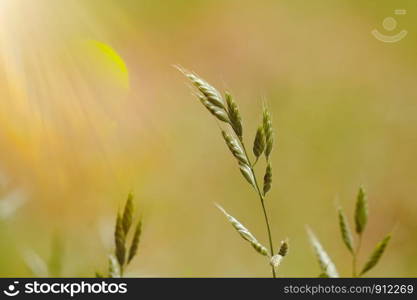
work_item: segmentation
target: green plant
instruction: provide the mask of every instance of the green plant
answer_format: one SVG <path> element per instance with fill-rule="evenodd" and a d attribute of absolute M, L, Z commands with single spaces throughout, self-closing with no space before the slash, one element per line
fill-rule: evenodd
<path fill-rule="evenodd" d="M 272 185 L 272 169 L 270 155 L 272 151 L 274 143 L 273 129 L 270 112 L 265 105 L 263 109 L 262 122 L 256 133 L 253 144 L 253 153 L 256 160 L 252 163 L 245 145 L 243 137 L 243 129 L 241 116 L 237 105 L 230 93 L 226 92 L 224 97 L 212 86 L 204 80 L 195 74 L 178 67 L 179 70 L 188 78 L 198 91 L 197 97 L 210 113 L 219 121 L 226 125 L 221 131 L 224 140 L 230 151 L 236 160 L 241 173 L 248 183 L 253 187 L 259 198 L 266 225 L 266 229 L 269 243 L 269 251 L 261 244 L 258 241 L 239 221 L 227 213 L 223 208 L 216 204 L 223 213 L 242 237 L 249 242 L 258 253 L 267 257 L 270 263 L 273 277 L 277 277 L 275 269 L 280 263 L 283 257 L 287 254 L 288 246 L 287 240 L 282 242 L 280 250 L 275 255 L 270 224 L 265 203 L 265 197 Z M 263 185 L 261 189 L 254 167 L 263 154 L 266 161 L 266 169 L 263 178 Z"/>
<path fill-rule="evenodd" d="M 368 219 L 368 204 L 366 195 L 364 190 L 361 186 L 358 191 L 354 216 L 355 226 L 355 231 L 357 235 L 356 244 L 353 237 L 346 217 L 342 208 L 338 206 L 338 216 L 339 226 L 343 242 L 350 253 L 352 257 L 352 277 L 360 277 L 373 268 L 379 262 L 391 238 L 390 234 L 386 235 L 376 246 L 359 273 L 357 270 L 357 263 L 358 255 L 360 250 L 364 232 Z M 307 228 L 311 243 L 316 253 L 321 270 L 320 277 L 340 277 L 333 262 L 323 248 L 311 229 Z"/>
<path fill-rule="evenodd" d="M 122 215 L 119 211 L 117 214 L 114 232 L 114 239 L 115 247 L 114 254 L 109 255 L 108 277 L 112 278 L 123 277 L 125 268 L 128 266 L 137 253 L 142 229 L 142 218 L 139 218 L 136 224 L 134 231 L 130 230 L 133 223 L 134 208 L 133 201 L 133 194 L 129 193 Z M 129 245 L 128 238 L 129 232 L 133 232 L 131 238 L 130 247 Z M 101 273 L 96 273 L 96 277 L 104 277 Z"/>
<path fill-rule="evenodd" d="M 26 248 L 22 251 L 22 255 L 24 263 L 27 268 L 33 276 L 38 277 L 59 277 L 63 275 L 62 272 L 64 260 L 64 242 L 59 234 L 55 234 L 51 241 L 50 257 L 46 259 L 42 257 L 36 252 L 30 248 Z"/>

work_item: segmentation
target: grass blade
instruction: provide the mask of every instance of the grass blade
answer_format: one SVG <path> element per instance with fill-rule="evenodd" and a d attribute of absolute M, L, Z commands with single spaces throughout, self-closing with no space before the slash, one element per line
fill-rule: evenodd
<path fill-rule="evenodd" d="M 310 242 L 313 247 L 317 257 L 322 273 L 331 278 L 335 278 L 339 277 L 336 267 L 325 250 L 324 249 L 318 239 L 310 228 L 307 227 L 307 231 L 309 236 Z"/>
<path fill-rule="evenodd" d="M 360 275 L 364 274 L 373 268 L 378 263 L 384 252 L 391 238 L 391 235 L 389 234 L 380 242 L 377 245 L 373 251 L 367 262 L 361 272 Z"/>

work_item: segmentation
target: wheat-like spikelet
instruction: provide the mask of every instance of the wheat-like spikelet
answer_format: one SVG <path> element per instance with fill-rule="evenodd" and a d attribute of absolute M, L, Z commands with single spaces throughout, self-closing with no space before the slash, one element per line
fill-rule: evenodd
<path fill-rule="evenodd" d="M 271 189 L 272 183 L 272 168 L 270 163 L 268 162 L 265 173 L 264 177 L 264 181 L 263 190 L 264 195 Z"/>
<path fill-rule="evenodd" d="M 121 269 L 119 264 L 117 260 L 113 255 L 109 255 L 108 262 L 109 268 L 108 273 L 109 271 L 109 277 L 112 278 L 117 278 L 121 277 Z"/>
<path fill-rule="evenodd" d="M 255 137 L 255 139 L 253 145 L 253 152 L 257 160 L 261 154 L 262 155 L 265 149 L 265 138 L 263 128 L 261 125 L 257 130 Z"/>
<path fill-rule="evenodd" d="M 201 78 L 190 72 L 185 71 L 181 68 L 177 67 L 194 85 L 209 102 L 215 106 L 225 109 L 225 107 L 224 102 L 220 93 L 212 86 L 207 82 Z"/>
<path fill-rule="evenodd" d="M 316 254 L 322 273 L 326 275 L 326 277 L 339 277 L 336 267 L 323 247 L 311 229 L 307 227 L 307 232 L 309 236 L 311 245 L 312 245 Z"/>
<path fill-rule="evenodd" d="M 251 169 L 250 164 L 245 152 L 239 143 L 237 139 L 228 134 L 223 130 L 222 131 L 222 135 L 229 149 L 235 158 L 238 160 L 239 168 L 241 172 L 244 177 L 250 184 L 256 188 L 255 178 L 253 172 L 252 167 Z"/>
<path fill-rule="evenodd" d="M 133 214 L 133 194 L 131 193 L 129 193 L 128 198 L 126 202 L 123 214 L 122 222 L 125 235 L 127 235 L 131 226 L 132 222 Z"/>
<path fill-rule="evenodd" d="M 108 264 L 109 272 L 109 277 L 122 277 L 124 273 L 124 269 L 128 266 L 132 259 L 136 256 L 140 240 L 140 236 L 142 231 L 142 219 L 138 220 L 136 227 L 133 233 L 130 246 L 128 242 L 128 236 L 133 220 L 134 205 L 133 204 L 133 194 L 130 193 L 125 204 L 122 216 L 118 211 L 116 218 L 116 222 L 114 230 L 114 240 L 115 246 L 114 255 L 110 255 Z M 96 272 L 96 277 L 102 277 L 102 273 Z"/>
<path fill-rule="evenodd" d="M 353 240 L 349 226 L 347 219 L 341 207 L 339 207 L 338 210 L 339 221 L 339 225 L 343 241 L 350 252 L 352 253 L 354 252 L 353 245 Z"/>
<path fill-rule="evenodd" d="M 391 235 L 389 234 L 379 243 L 378 243 L 362 270 L 360 274 L 361 275 L 365 274 L 367 272 L 374 267 L 378 263 L 384 252 L 391 238 Z"/>
<path fill-rule="evenodd" d="M 245 165 L 249 165 L 248 159 L 239 143 L 235 138 L 228 134 L 223 130 L 222 131 L 222 135 L 229 149 L 235 158 L 241 163 Z"/>
<path fill-rule="evenodd" d="M 256 185 L 255 178 L 252 169 L 247 165 L 240 162 L 239 163 L 239 167 L 241 172 L 244 177 L 255 189 L 257 188 Z"/>
<path fill-rule="evenodd" d="M 206 97 L 203 95 L 197 95 L 197 96 L 202 104 L 204 105 L 211 114 L 221 121 L 228 123 L 230 123 L 229 117 L 227 113 L 224 109 L 214 105 L 208 101 Z"/>
<path fill-rule="evenodd" d="M 269 254 L 267 249 L 257 241 L 257 239 L 251 234 L 247 228 L 242 225 L 239 221 L 225 211 L 220 205 L 216 204 L 215 204 L 221 212 L 225 215 L 228 220 L 232 225 L 238 232 L 242 238 L 249 242 L 256 251 L 261 254 L 265 256 L 268 256 Z"/>
<path fill-rule="evenodd" d="M 201 93 L 197 95 L 202 104 L 210 111 L 210 113 L 220 120 L 227 123 L 232 124 L 225 106 L 224 101 L 220 93 L 211 85 L 201 78 L 190 72 L 189 72 L 178 66 L 175 67 L 185 75 L 198 90 Z"/>
<path fill-rule="evenodd" d="M 124 265 L 125 259 L 126 250 L 125 247 L 125 235 L 122 218 L 119 213 L 116 220 L 115 232 L 114 237 L 115 235 L 115 254 L 118 262 L 121 267 Z"/>
<path fill-rule="evenodd" d="M 281 242 L 281 244 L 278 254 L 284 257 L 285 256 L 288 254 L 289 247 L 288 242 L 288 240 L 285 240 Z"/>
<path fill-rule="evenodd" d="M 243 139 L 243 133 L 242 122 L 239 110 L 237 105 L 234 101 L 230 93 L 226 92 L 225 95 L 227 105 L 227 109 L 228 117 L 230 121 L 230 124 L 239 140 L 242 141 Z"/>
<path fill-rule="evenodd" d="M 288 241 L 286 240 L 284 241 L 282 241 L 281 244 L 278 254 L 274 255 L 270 260 L 270 264 L 275 268 L 277 268 L 281 263 L 284 258 L 288 253 Z"/>
<path fill-rule="evenodd" d="M 267 107 L 265 105 L 263 112 L 263 130 L 265 135 L 266 145 L 265 151 L 265 155 L 268 161 L 271 152 L 273 148 L 274 141 L 273 132 L 272 122 L 270 113 Z"/>
<path fill-rule="evenodd" d="M 365 228 L 367 222 L 368 214 L 368 208 L 365 191 L 362 187 L 360 187 L 358 192 L 356 206 L 355 212 L 355 216 L 356 232 L 361 235 Z"/>
<path fill-rule="evenodd" d="M 142 220 L 140 219 L 137 224 L 133 237 L 129 252 L 128 261 L 126 262 L 130 263 L 130 261 L 134 258 L 137 253 L 138 248 L 140 240 L 140 238 L 142 230 Z"/>

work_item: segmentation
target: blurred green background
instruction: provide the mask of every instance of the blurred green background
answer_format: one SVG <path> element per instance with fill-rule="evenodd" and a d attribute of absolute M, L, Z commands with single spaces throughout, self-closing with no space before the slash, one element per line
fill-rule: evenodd
<path fill-rule="evenodd" d="M 60 276 L 93 276 L 96 270 L 104 270 L 112 245 L 114 218 L 130 191 L 134 191 L 138 211 L 144 215 L 144 230 L 138 256 L 127 271 L 127 276 L 270 276 L 270 270 L 261 257 L 237 235 L 212 203 L 217 202 L 247 226 L 263 244 L 267 243 L 264 221 L 256 195 L 242 178 L 221 137 L 215 121 L 192 95 L 188 82 L 172 65 L 178 64 L 196 72 L 221 90 L 227 89 L 234 95 L 243 116 L 246 141 L 250 144 L 261 118 L 262 101 L 266 98 L 272 111 L 277 143 L 273 154 L 274 184 L 267 201 L 275 243 L 289 237 L 290 253 L 279 270 L 280 276 L 316 277 L 319 269 L 305 232 L 306 223 L 312 227 L 344 276 L 350 275 L 351 259 L 340 238 L 335 207 L 341 203 L 351 221 L 358 186 L 362 184 L 369 194 L 370 217 L 360 257 L 362 264 L 378 240 L 393 230 L 393 238 L 379 265 L 368 276 L 415 276 L 417 269 L 417 184 L 417 76 L 416 1 L 299 1 L 177 0 L 173 1 L 129 0 L 38 1 L 2 0 L 0 4 L 0 151 L 0 276 L 33 276 L 24 260 L 30 260 L 42 268 L 42 260 L 48 260 L 58 240 L 63 256 Z M 383 43 L 370 34 L 375 29 L 388 36 L 407 29 L 408 35 L 398 43 Z M 392 32 L 385 30 L 382 21 L 393 16 L 399 24 Z M 394 9 L 407 9 L 407 15 L 394 15 Z"/>

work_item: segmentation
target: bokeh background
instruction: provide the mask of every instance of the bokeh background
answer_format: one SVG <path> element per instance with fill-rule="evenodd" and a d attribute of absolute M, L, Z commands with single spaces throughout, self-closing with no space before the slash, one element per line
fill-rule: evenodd
<path fill-rule="evenodd" d="M 53 276 L 94 276 L 94 272 L 106 270 L 107 256 L 111 251 L 114 219 L 130 191 L 134 191 L 138 212 L 144 215 L 144 229 L 138 257 L 127 271 L 129 276 L 226 276 L 270 276 L 270 269 L 259 255 L 238 236 L 212 203 L 218 202 L 248 227 L 262 243 L 267 243 L 263 216 L 255 194 L 241 176 L 222 139 L 215 121 L 192 95 L 189 85 L 181 74 L 171 66 L 178 64 L 196 72 L 221 90 L 227 89 L 235 96 L 243 116 L 247 144 L 251 143 L 260 118 L 262 102 L 265 98 L 272 110 L 277 142 L 273 155 L 274 185 L 267 202 L 271 217 L 275 244 L 288 237 L 290 241 L 290 253 L 278 271 L 281 276 L 318 276 L 319 269 L 305 232 L 306 224 L 313 228 L 343 275 L 350 275 L 351 259 L 340 238 L 335 207 L 340 203 L 352 219 L 357 187 L 362 184 L 369 194 L 370 217 L 360 257 L 362 263 L 377 242 L 389 231 L 393 231 L 392 242 L 379 265 L 370 272 L 370 276 L 417 276 L 417 183 L 417 76 L 416 1 L 316 1 L 164 0 L 96 0 L 50 1 L 0 0 L 0 276 L 33 276 L 37 273 Z M 407 29 L 408 35 L 398 43 L 383 43 L 370 34 L 374 28 L 389 36 Z M 394 17 L 398 23 L 391 32 L 384 29 L 382 22 L 387 17 Z M 394 9 L 407 9 L 407 15 L 394 15 Z M 52 275 L 45 270 L 45 263 L 54 264 Z"/>

